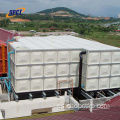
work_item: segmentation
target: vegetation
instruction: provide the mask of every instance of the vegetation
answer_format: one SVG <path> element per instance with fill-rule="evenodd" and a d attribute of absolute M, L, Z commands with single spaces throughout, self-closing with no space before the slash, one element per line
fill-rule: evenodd
<path fill-rule="evenodd" d="M 113 25 L 111 25 L 107 27 L 102 26 L 98 24 L 90 24 L 86 23 L 84 24 L 77 24 L 77 28 L 75 28 L 75 32 L 76 32 L 82 35 L 90 35 L 95 32 L 104 32 L 104 33 L 112 31 L 113 33 L 117 28 L 117 27 Z"/>
<path fill-rule="evenodd" d="M 44 16 L 37 14 L 23 14 L 15 17 L 18 17 L 16 18 L 28 19 L 32 21 L 35 20 L 53 20 L 53 18 L 49 15 L 42 15 Z"/>
<path fill-rule="evenodd" d="M 7 27 L 9 25 L 10 21 L 9 19 L 4 19 L 0 21 L 0 27 Z"/>
<path fill-rule="evenodd" d="M 47 9 L 39 12 L 37 13 L 42 13 L 49 14 L 53 12 L 64 11 L 69 12 L 69 14 L 76 16 L 77 15 L 83 17 L 87 17 L 83 14 L 81 14 L 75 11 L 65 7 L 55 7 L 57 8 Z"/>
<path fill-rule="evenodd" d="M 90 35 L 87 35 L 83 38 L 95 40 L 102 43 L 114 46 L 119 47 L 120 47 L 120 35 L 114 35 L 116 34 L 111 35 L 110 33 L 100 32 L 96 32 Z"/>

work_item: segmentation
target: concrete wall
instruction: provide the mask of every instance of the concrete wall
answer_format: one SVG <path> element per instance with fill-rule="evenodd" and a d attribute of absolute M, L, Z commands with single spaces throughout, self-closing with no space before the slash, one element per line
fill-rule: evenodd
<path fill-rule="evenodd" d="M 62 96 L 58 98 L 56 97 L 50 97 L 44 100 L 43 98 L 39 98 L 31 100 L 22 100 L 18 102 L 13 101 L 9 102 L 0 103 L 0 109 L 6 110 L 5 111 L 5 117 L 6 119 L 11 118 L 21 117 L 26 116 L 31 116 L 33 110 L 41 109 L 46 108 L 51 108 L 51 112 L 55 112 L 64 111 L 64 108 L 61 109 L 60 107 L 60 109 L 56 106 L 59 104 L 64 105 L 65 103 L 65 98 L 66 97 Z"/>

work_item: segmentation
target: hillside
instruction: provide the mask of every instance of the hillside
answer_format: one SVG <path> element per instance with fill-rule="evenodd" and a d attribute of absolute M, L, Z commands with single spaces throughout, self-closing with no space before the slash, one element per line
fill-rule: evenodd
<path fill-rule="evenodd" d="M 40 13 L 38 14 L 43 15 L 49 14 L 54 16 L 58 16 L 69 17 L 87 17 L 83 14 L 81 14 L 75 11 L 65 7 L 58 7 L 49 9 L 47 9 L 36 13 Z"/>

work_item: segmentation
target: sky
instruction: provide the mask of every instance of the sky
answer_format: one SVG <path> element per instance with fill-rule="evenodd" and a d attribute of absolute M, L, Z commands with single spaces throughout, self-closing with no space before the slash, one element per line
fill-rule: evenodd
<path fill-rule="evenodd" d="M 120 0 L 0 0 L 0 11 L 5 11 L 3 12 L 8 13 L 10 9 L 11 10 L 23 7 L 27 8 L 26 9 L 24 13 L 32 13 L 39 12 L 39 11 L 51 8 L 58 7 L 67 7 L 76 11 L 82 14 L 86 14 L 85 15 L 91 14 L 92 16 L 96 16 L 113 17 L 117 17 L 117 16 L 120 12 Z"/>

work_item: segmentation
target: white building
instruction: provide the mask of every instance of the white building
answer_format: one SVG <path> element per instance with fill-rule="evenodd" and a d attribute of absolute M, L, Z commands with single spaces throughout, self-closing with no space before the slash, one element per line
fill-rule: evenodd
<path fill-rule="evenodd" d="M 118 18 L 120 18 L 120 14 L 118 14 Z"/>

